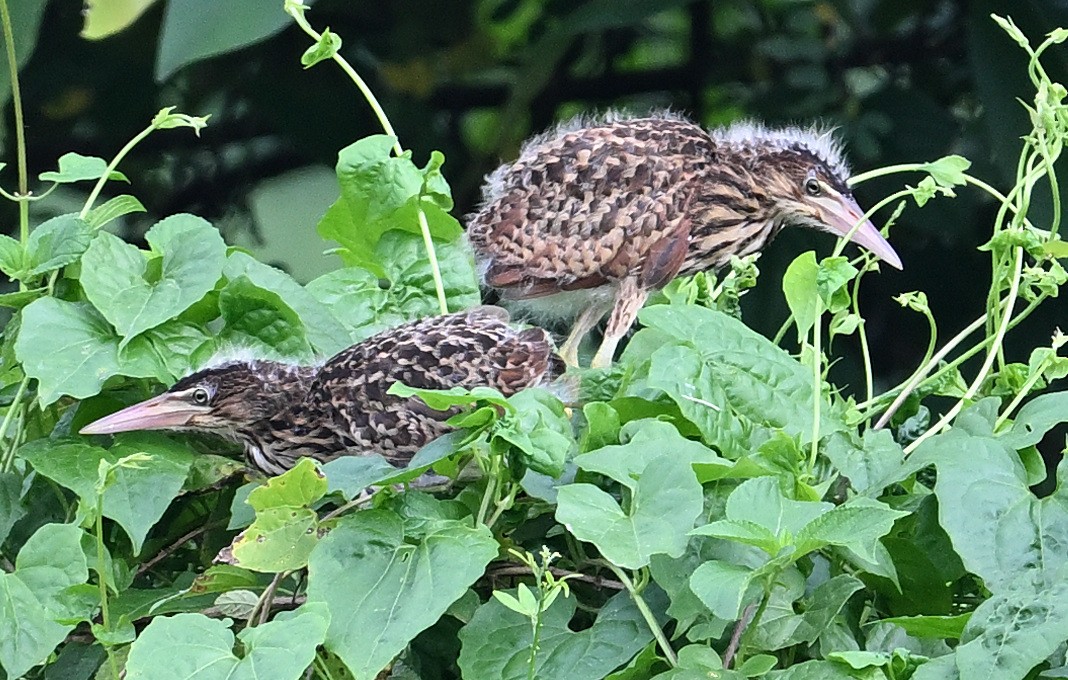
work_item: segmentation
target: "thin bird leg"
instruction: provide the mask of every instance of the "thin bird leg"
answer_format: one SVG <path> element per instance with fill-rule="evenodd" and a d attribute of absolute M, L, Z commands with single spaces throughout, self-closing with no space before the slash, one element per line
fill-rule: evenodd
<path fill-rule="evenodd" d="M 603 300 L 596 300 L 591 303 L 577 318 L 568 337 L 558 350 L 558 353 L 567 365 L 574 367 L 578 367 L 578 350 L 585 337 L 609 309 Z"/>
<path fill-rule="evenodd" d="M 636 277 L 629 277 L 622 280 L 616 295 L 614 308 L 608 322 L 602 343 L 591 363 L 591 368 L 606 368 L 611 365 L 618 343 L 627 333 L 633 324 L 638 313 L 648 296 L 648 290 L 640 285 Z"/>

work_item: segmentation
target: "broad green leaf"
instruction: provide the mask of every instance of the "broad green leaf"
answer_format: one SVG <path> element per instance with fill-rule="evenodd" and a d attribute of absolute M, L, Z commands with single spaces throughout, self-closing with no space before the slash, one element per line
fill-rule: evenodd
<path fill-rule="evenodd" d="M 103 204 L 92 209 L 86 216 L 85 221 L 94 229 L 98 229 L 116 219 L 125 215 L 136 212 L 146 212 L 146 208 L 136 197 L 129 195 L 120 195 L 112 198 Z"/>
<path fill-rule="evenodd" d="M 647 566 L 652 555 L 662 553 L 677 557 L 684 551 L 688 541 L 688 534 L 702 509 L 701 487 L 689 462 L 667 453 L 651 461 L 642 469 L 626 512 L 612 496 L 596 486 L 587 483 L 569 484 L 559 488 L 556 519 L 578 538 L 593 543 L 606 559 L 621 567 L 636 569 Z"/>
<path fill-rule="evenodd" d="M 683 555 L 675 559 L 662 554 L 653 556 L 650 562 L 650 573 L 655 581 L 668 595 L 671 602 L 666 614 L 677 621 L 677 631 L 687 630 L 696 624 L 702 623 L 707 625 L 712 617 L 708 608 L 690 587 L 690 580 L 694 572 L 707 562 L 732 556 L 737 552 L 737 545 L 702 537 L 692 537 Z M 710 631 L 710 637 L 720 637 L 721 631 Z M 725 631 L 726 622 L 720 624 Z"/>
<path fill-rule="evenodd" d="M 121 371 L 118 359 L 118 339 L 106 321 L 88 304 L 62 301 L 52 297 L 44 297 L 28 305 L 22 312 L 22 327 L 15 343 L 15 352 L 27 375 L 39 381 L 38 397 L 45 407 L 64 395 L 80 398 L 91 397 L 99 392 L 105 380 Z"/>
<path fill-rule="evenodd" d="M 843 256 L 825 258 L 820 261 L 815 279 L 815 286 L 821 302 L 821 308 L 832 313 L 837 313 L 848 309 L 850 302 L 850 295 L 848 289 L 848 285 L 860 272 Z"/>
<path fill-rule="evenodd" d="M 809 370 L 784 351 L 734 318 L 717 311 L 697 306 L 677 305 L 659 305 L 643 309 L 639 317 L 644 325 L 652 327 L 697 350 L 718 390 L 722 390 L 722 403 L 710 402 L 722 411 L 730 411 L 761 427 L 782 430 L 789 436 L 800 436 L 803 442 L 811 436 L 813 387 Z M 820 434 L 824 436 L 847 428 L 838 409 L 824 400 L 821 416 Z M 679 372 L 678 381 L 692 380 L 691 375 Z M 638 340 L 644 330 L 633 339 Z"/>
<path fill-rule="evenodd" d="M 921 170 L 927 171 L 939 186 L 949 187 L 967 184 L 966 171 L 971 167 L 971 161 L 959 155 L 949 155 L 934 161 L 923 164 Z"/>
<path fill-rule="evenodd" d="M 242 275 L 230 280 L 219 294 L 219 310 L 226 324 L 219 338 L 222 342 L 240 346 L 253 346 L 269 355 L 302 360 L 313 359 L 314 352 L 307 335 L 307 329 L 299 316 L 277 293 L 258 286 L 246 276 Z"/>
<path fill-rule="evenodd" d="M 515 411 L 498 422 L 491 435 L 491 440 L 495 442 L 507 442 L 518 450 L 520 460 L 531 469 L 555 478 L 562 474 L 566 457 L 576 449 L 576 443 L 570 422 L 559 399 L 546 390 L 538 388 L 529 388 L 507 398 Z"/>
<path fill-rule="evenodd" d="M 725 468 L 732 464 L 701 443 L 684 438 L 671 423 L 650 419 L 632 421 L 625 426 L 624 433 L 634 432 L 627 444 L 606 446 L 577 456 L 574 461 L 581 469 L 605 475 L 633 489 L 639 475 L 651 461 L 663 455 L 669 455 L 686 461 L 699 471 L 705 471 L 709 468 Z"/>
<path fill-rule="evenodd" d="M 42 181 L 61 183 L 71 183 L 86 180 L 99 180 L 107 170 L 107 163 L 103 158 L 88 156 L 83 156 L 77 153 L 69 152 L 60 157 L 58 163 L 59 167 L 58 171 L 50 171 L 41 173 L 38 178 Z M 125 175 L 117 171 L 111 171 L 108 176 L 109 180 L 129 181 Z"/>
<path fill-rule="evenodd" d="M 576 633 L 568 627 L 576 609 L 575 597 L 559 597 L 542 615 L 538 649 L 534 661 L 535 677 L 559 680 L 584 680 L 603 677 L 628 660 L 651 640 L 652 636 L 640 613 L 626 593 L 619 593 L 601 608 L 593 625 Z M 513 611 L 496 599 L 491 599 L 479 608 L 472 619 L 460 632 L 461 649 L 458 663 L 465 678 L 491 678 L 505 680 L 527 680 L 532 641 L 530 619 Z"/>
<path fill-rule="evenodd" d="M 349 501 L 369 486 L 380 483 L 396 474 L 399 470 L 379 454 L 368 454 L 366 455 L 348 455 L 339 457 L 325 464 L 322 469 L 326 477 L 330 492 L 339 491 Z"/>
<path fill-rule="evenodd" d="M 46 287 L 42 287 L 33 289 L 8 293 L 0 294 L 0 306 L 16 309 L 20 309 L 37 299 L 45 295 L 48 291 Z"/>
<path fill-rule="evenodd" d="M 402 519 L 386 510 L 367 510 L 345 518 L 323 539 L 311 554 L 308 570 L 308 601 L 325 603 L 332 616 L 325 646 L 342 659 L 357 680 L 370 680 L 398 654 L 421 631 L 433 624 L 482 575 L 487 563 L 497 555 L 498 544 L 484 526 L 472 527 L 463 522 L 444 520 L 437 522 L 417 541 L 405 541 Z"/>
<path fill-rule="evenodd" d="M 1061 582 L 1068 555 L 1060 546 L 1068 545 L 1068 485 L 1061 481 L 1056 492 L 1040 501 L 1028 488 L 1026 472 L 1016 452 L 1001 439 L 990 436 L 973 434 L 958 426 L 925 442 L 912 456 L 920 462 L 935 463 L 939 474 L 935 488 L 941 522 L 967 569 L 983 578 L 988 588 L 995 593 L 1007 586 L 1025 581 L 1050 584 Z M 1057 476 L 1063 480 L 1068 467 L 1062 462 Z"/>
<path fill-rule="evenodd" d="M 1000 439 L 1017 451 L 1038 444 L 1050 429 L 1059 424 L 1068 421 L 1068 391 L 1061 391 L 1037 396 L 1022 407 L 1014 419 L 1011 430 Z"/>
<path fill-rule="evenodd" d="M 829 545 L 842 546 L 854 551 L 866 560 L 873 561 L 877 558 L 876 552 L 879 539 L 889 533 L 896 520 L 910 513 L 894 510 L 882 503 L 865 497 L 856 497 L 815 518 L 801 529 L 795 537 L 795 558 Z"/>
<path fill-rule="evenodd" d="M 407 232 L 395 230 L 384 233 L 375 248 L 374 261 L 380 264 L 377 271 L 355 266 L 339 269 L 319 277 L 308 284 L 307 290 L 326 306 L 350 332 L 352 341 L 359 341 L 375 333 L 413 320 L 440 313 L 430 266 L 421 236 Z M 470 249 L 463 241 L 448 242 L 436 241 L 435 245 L 444 289 L 448 300 L 450 311 L 457 311 L 479 304 L 480 296 Z"/>
<path fill-rule="evenodd" d="M 760 590 L 757 580 L 759 573 L 750 568 L 719 560 L 709 560 L 698 567 L 692 574 L 689 581 L 689 588 L 714 615 L 727 621 L 736 620 L 740 615 L 745 604 L 753 601 L 758 597 Z"/>
<path fill-rule="evenodd" d="M 734 460 L 754 450 L 769 435 L 751 420 L 728 407 L 728 396 L 714 375 L 714 369 L 709 366 L 696 348 L 687 345 L 671 343 L 669 339 L 666 344 L 660 343 L 649 358 L 647 379 L 640 386 L 663 391 L 673 400 L 684 417 L 698 427 L 705 441 L 714 446 L 727 458 Z M 643 339 L 640 333 L 634 340 Z"/>
<path fill-rule="evenodd" d="M 955 648 L 954 654 L 961 678 L 968 680 L 999 680 L 1005 678 L 1024 678 L 1035 667 L 1049 657 L 1068 637 L 1068 584 L 1062 580 L 1046 585 L 1021 581 L 989 598 L 974 611 L 963 632 L 960 645 Z"/>
<path fill-rule="evenodd" d="M 26 508 L 22 500 L 22 487 L 23 481 L 22 476 L 14 472 L 1 472 L 0 477 L 0 546 L 5 541 L 13 525 L 26 514 Z"/>
<path fill-rule="evenodd" d="M 342 39 L 327 28 L 323 30 L 317 43 L 307 49 L 301 58 L 301 62 L 304 67 L 309 68 L 322 61 L 333 57 L 341 47 L 342 43 Z"/>
<path fill-rule="evenodd" d="M 245 253 L 233 252 L 227 259 L 224 271 L 225 277 L 230 280 L 245 276 L 256 286 L 278 295 L 285 305 L 298 315 L 305 328 L 307 339 L 315 350 L 317 355 L 330 356 L 351 345 L 352 341 L 345 327 L 336 319 L 328 308 L 284 272 L 259 262 Z"/>
<path fill-rule="evenodd" d="M 299 569 L 306 566 L 309 554 L 319 541 L 318 515 L 309 506 L 319 500 L 327 492 L 327 481 L 313 460 L 305 458 L 284 474 L 271 478 L 266 484 L 253 488 L 246 501 L 256 510 L 255 521 L 233 541 L 232 550 L 235 565 L 254 571 L 273 573 Z"/>
<path fill-rule="evenodd" d="M 793 607 L 783 608 L 783 616 L 775 616 L 776 612 L 766 611 L 754 639 L 755 647 L 771 651 L 786 648 L 797 644 L 814 642 L 844 607 L 851 596 L 865 586 L 859 579 L 847 574 L 840 574 L 820 584 L 803 601 L 803 613 L 796 614 Z"/>
<path fill-rule="evenodd" d="M 56 620 L 76 620 L 90 613 L 66 596 L 69 588 L 88 581 L 88 569 L 81 547 L 82 529 L 70 524 L 46 524 L 36 531 L 22 547 L 15 561 L 15 570 L 10 573 L 0 573 L 0 663 L 8 677 L 20 677 L 35 665 L 43 662 L 74 627 L 74 623 L 60 623 Z"/>
<path fill-rule="evenodd" d="M 814 324 L 819 310 L 819 298 L 817 292 L 817 276 L 819 271 L 814 251 L 806 251 L 792 261 L 783 276 L 782 288 L 797 329 L 799 342 L 803 342 Z"/>
<path fill-rule="evenodd" d="M 149 529 L 156 524 L 181 489 L 192 463 L 193 456 L 188 449 L 154 433 L 137 433 L 120 436 L 109 450 L 83 443 L 55 443 L 48 440 L 37 440 L 22 447 L 19 452 L 39 473 L 74 491 L 88 508 L 96 507 L 96 487 L 100 462 L 113 463 L 124 457 L 137 453 L 148 454 L 148 459 L 138 463 L 136 467 L 120 467 L 114 471 L 112 481 L 104 491 L 103 514 L 120 525 L 130 538 L 135 554 L 139 552 Z"/>
<path fill-rule="evenodd" d="M 832 510 L 833 505 L 825 502 L 797 501 L 784 497 L 776 477 L 761 477 L 745 481 L 732 492 L 727 501 L 726 514 L 727 519 L 748 521 L 767 528 L 773 535 L 781 537 L 795 536 L 807 525 L 818 517 Z"/>
<path fill-rule="evenodd" d="M 900 471 L 904 458 L 903 448 L 894 439 L 892 432 L 888 429 L 866 429 L 859 441 L 855 433 L 844 431 L 835 433 L 828 438 L 822 450 L 837 470 L 849 480 L 851 486 L 857 493 L 869 496 L 878 496 L 886 486 L 896 481 L 893 477 Z"/>
<path fill-rule="evenodd" d="M 119 354 L 120 363 L 124 366 L 137 361 L 140 355 L 151 355 L 161 377 L 159 381 L 169 384 L 191 373 L 199 365 L 193 360 L 200 348 L 212 342 L 212 337 L 200 326 L 177 319 L 172 319 L 152 328 L 136 338 L 123 348 Z"/>
<path fill-rule="evenodd" d="M 469 389 L 457 386 L 448 389 L 436 390 L 413 388 L 401 383 L 394 383 L 388 390 L 388 394 L 401 397 L 417 397 L 433 410 L 444 411 L 456 406 L 467 406 L 481 401 L 499 407 L 508 412 L 513 408 L 509 400 L 494 388 L 479 386 Z"/>
<path fill-rule="evenodd" d="M 225 245 L 215 228 L 199 217 L 181 214 L 164 219 L 152 227 L 146 235 L 154 256 L 162 256 L 159 274 L 150 265 L 150 255 L 106 232 L 98 232 L 84 255 L 81 282 L 87 297 L 124 338 L 119 346 L 124 346 L 131 338 L 172 318 L 191 306 L 214 288 L 220 277 L 225 257 Z"/>
<path fill-rule="evenodd" d="M 810 660 L 795 665 L 785 670 L 772 671 L 762 677 L 766 680 L 857 680 L 858 676 L 852 673 L 848 664 L 822 660 Z"/>
<path fill-rule="evenodd" d="M 98 40 L 120 32 L 136 21 L 156 0 L 124 0 L 120 1 L 92 0 L 83 7 L 83 14 L 85 21 L 80 36 L 88 40 Z"/>
<path fill-rule="evenodd" d="M 308 506 L 322 498 L 327 493 L 327 480 L 313 460 L 304 458 L 284 474 L 267 479 L 267 483 L 252 490 L 248 497 L 248 504 L 258 511 L 274 507 L 295 507 Z"/>
<path fill-rule="evenodd" d="M 281 614 L 269 623 L 243 629 L 237 636 L 243 650 L 241 658 L 234 654 L 234 639 L 229 620 L 219 620 L 192 613 L 154 618 L 131 646 L 126 666 L 126 679 L 131 680 L 225 680 L 299 680 L 312 663 L 317 646 L 323 642 L 329 619 L 324 607 L 305 605 L 295 611 Z"/>
<path fill-rule="evenodd" d="M 880 619 L 884 623 L 891 623 L 901 627 L 909 635 L 920 638 L 945 639 L 959 639 L 973 612 L 968 613 L 951 616 L 903 616 Z"/>
<path fill-rule="evenodd" d="M 26 268 L 25 277 L 35 277 L 75 262 L 87 249 L 92 238 L 93 231 L 89 224 L 73 214 L 59 216 L 46 221 L 31 232 L 27 245 Z"/>
<path fill-rule="evenodd" d="M 234 4 L 205 4 L 199 0 L 170 0 L 166 5 L 156 53 L 155 78 L 161 83 L 185 66 L 210 57 L 226 53 L 263 41 L 292 23 L 283 10 L 283 3 L 272 0 L 247 0 Z"/>
<path fill-rule="evenodd" d="M 19 241 L 7 235 L 0 234 L 0 270 L 9 277 L 13 278 L 24 270 L 24 265 L 23 248 Z"/>
<path fill-rule="evenodd" d="M 773 533 L 766 527 L 749 520 L 729 519 L 724 519 L 699 527 L 691 532 L 694 535 L 714 537 L 756 547 L 773 556 L 781 550 L 782 544 L 777 535 Z"/>

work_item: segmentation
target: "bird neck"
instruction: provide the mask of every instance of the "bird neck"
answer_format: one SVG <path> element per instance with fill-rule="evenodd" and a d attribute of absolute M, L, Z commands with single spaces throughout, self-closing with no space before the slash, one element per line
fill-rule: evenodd
<path fill-rule="evenodd" d="M 690 256 L 680 274 L 684 275 L 707 269 L 717 269 L 728 264 L 732 256 L 741 257 L 759 251 L 773 239 L 781 229 L 785 221 L 756 172 L 749 154 L 740 149 L 727 149 L 720 162 L 712 163 L 693 185 L 688 211 L 691 222 Z"/>

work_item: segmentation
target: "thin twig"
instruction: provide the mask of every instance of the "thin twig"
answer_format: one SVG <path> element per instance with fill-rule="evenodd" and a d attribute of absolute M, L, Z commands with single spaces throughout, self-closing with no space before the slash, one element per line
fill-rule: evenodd
<path fill-rule="evenodd" d="M 738 649 L 742 635 L 751 619 L 756 609 L 756 603 L 751 603 L 745 608 L 741 617 L 737 622 L 733 631 L 727 648 L 723 657 L 723 668 L 729 669 Z"/>
<path fill-rule="evenodd" d="M 550 566 L 549 571 L 556 577 L 567 577 L 572 580 L 585 582 L 595 586 L 618 590 L 625 590 L 625 586 L 622 582 L 595 575 L 591 575 Z M 492 578 L 499 576 L 521 576 L 532 575 L 532 571 L 527 567 L 519 565 L 510 565 L 492 569 L 486 575 Z"/>
<path fill-rule="evenodd" d="M 149 570 L 158 563 L 172 554 L 187 542 L 212 529 L 218 526 L 222 522 L 213 522 L 198 527 L 188 532 L 166 547 L 152 558 L 139 566 L 135 576 L 140 576 Z"/>

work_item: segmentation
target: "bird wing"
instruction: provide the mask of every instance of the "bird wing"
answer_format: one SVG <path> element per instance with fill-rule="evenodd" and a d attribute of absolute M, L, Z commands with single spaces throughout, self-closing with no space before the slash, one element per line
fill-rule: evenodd
<path fill-rule="evenodd" d="M 307 410 L 318 413 L 317 418 L 359 448 L 374 451 L 401 462 L 429 441 L 448 430 L 444 422 L 457 410 L 439 411 L 430 408 L 418 397 L 405 398 L 387 393 L 396 381 L 417 389 L 471 388 L 482 385 L 496 388 L 506 395 L 545 380 L 552 374 L 562 372 L 562 364 L 554 352 L 548 334 L 540 328 L 516 331 L 503 322 L 501 308 L 477 307 L 469 311 L 431 318 L 385 331 L 339 353 L 324 364 L 309 391 Z"/>
<path fill-rule="evenodd" d="M 707 158 L 699 151 L 711 142 L 701 128 L 682 121 L 649 119 L 615 123 L 566 133 L 527 147 L 516 162 L 493 174 L 488 202 L 469 220 L 468 235 L 485 269 L 486 283 L 513 298 L 535 297 L 561 291 L 596 287 L 632 275 L 640 275 L 643 283 L 660 285 L 675 275 L 685 256 L 690 226 L 686 210 L 693 183 L 689 181 Z"/>

